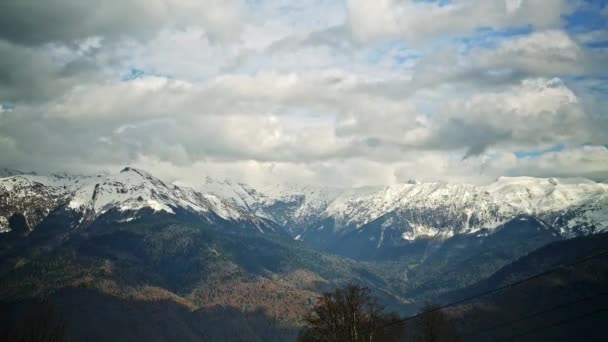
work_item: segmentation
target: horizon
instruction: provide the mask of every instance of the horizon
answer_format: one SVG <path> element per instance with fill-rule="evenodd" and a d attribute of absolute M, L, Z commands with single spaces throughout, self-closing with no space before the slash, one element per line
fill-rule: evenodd
<path fill-rule="evenodd" d="M 460 185 L 485 186 L 499 182 L 502 180 L 551 180 L 588 181 L 600 184 L 608 184 L 607 180 L 598 180 L 582 177 L 562 177 L 548 176 L 544 177 L 536 176 L 499 176 L 493 179 L 488 180 L 486 179 L 482 182 L 451 181 L 439 180 L 422 181 L 411 179 L 406 181 L 384 184 L 364 184 L 349 186 L 338 186 L 321 184 L 301 183 L 290 181 L 284 181 L 272 182 L 267 180 L 261 183 L 249 183 L 239 179 L 229 178 L 217 178 L 206 175 L 201 175 L 196 178 L 187 180 L 179 179 L 168 179 L 160 177 L 142 168 L 128 166 L 124 166 L 119 170 L 114 172 L 106 170 L 96 173 L 72 173 L 65 171 L 57 171 L 41 172 L 30 170 L 23 170 L 6 167 L 0 167 L 0 178 L 17 176 L 56 177 L 68 176 L 79 177 L 104 177 L 115 176 L 126 171 L 131 170 L 143 171 L 153 177 L 173 185 L 184 188 L 191 188 L 197 191 L 201 191 L 200 187 L 205 184 L 214 183 L 218 183 L 226 185 L 232 185 L 236 184 L 250 186 L 267 190 L 271 187 L 281 187 L 285 188 L 294 187 L 298 188 L 329 189 L 345 191 L 358 189 L 371 188 L 380 188 L 412 184 L 410 185 L 431 184 Z"/>

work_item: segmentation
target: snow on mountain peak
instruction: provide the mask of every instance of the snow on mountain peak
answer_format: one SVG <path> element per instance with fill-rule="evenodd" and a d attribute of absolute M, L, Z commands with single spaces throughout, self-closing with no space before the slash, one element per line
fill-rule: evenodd
<path fill-rule="evenodd" d="M 386 186 L 372 186 L 349 189 L 332 189 L 308 186 L 280 185 L 253 187 L 241 183 L 226 181 L 218 181 L 208 178 L 200 187 L 201 191 L 215 194 L 256 215 L 268 218 L 279 224 L 290 227 L 295 236 L 308 225 L 328 217 L 335 221 L 337 230 L 347 227 L 359 228 L 391 212 L 400 212 L 411 217 L 402 222 L 412 229 L 403 235 L 409 239 L 413 239 L 420 235 L 435 233 L 439 235 L 452 236 L 456 231 L 473 232 L 483 228 L 493 228 L 520 214 L 539 215 L 547 218 L 574 208 L 584 208 L 583 221 L 592 221 L 601 229 L 608 229 L 608 221 L 600 219 L 597 223 L 598 212 L 608 209 L 608 186 L 580 178 L 501 177 L 492 183 L 485 185 L 409 181 L 405 183 Z M 440 219 L 435 215 L 441 211 Z"/>
<path fill-rule="evenodd" d="M 65 203 L 67 208 L 96 217 L 114 208 L 122 212 L 135 211 L 145 208 L 174 214 L 177 208 L 200 214 L 213 213 L 227 220 L 237 220 L 244 216 L 271 220 L 291 231 L 295 236 L 323 220 L 332 219 L 335 223 L 334 230 L 357 229 L 386 215 L 398 215 L 391 219 L 382 220 L 382 228 L 403 229 L 403 238 L 409 240 L 428 235 L 449 236 L 459 233 L 471 233 L 483 228 L 491 229 L 519 215 L 533 215 L 559 228 L 566 235 L 575 230 L 594 231 L 608 230 L 608 184 L 577 178 L 501 177 L 488 185 L 459 184 L 436 182 L 426 183 L 414 181 L 386 186 L 375 186 L 347 189 L 293 185 L 265 185 L 256 187 L 229 180 L 218 180 L 207 176 L 196 190 L 166 183 L 145 171 L 126 166 L 120 173 L 111 175 L 85 176 L 56 175 L 50 176 L 25 175 L 0 178 L 0 194 L 4 200 L 0 205 L 0 216 L 6 221 L 8 212 L 17 208 L 35 225 L 52 206 Z"/>
<path fill-rule="evenodd" d="M 66 208 L 79 213 L 89 221 L 114 208 L 120 212 L 137 211 L 144 208 L 174 214 L 177 209 L 205 215 L 212 213 L 226 220 L 239 220 L 243 214 L 241 210 L 231 205 L 221 198 L 202 194 L 191 189 L 168 184 L 142 170 L 126 167 L 120 173 L 111 175 L 85 176 L 55 175 L 48 176 L 26 175 L 0 178 L 0 218 L 0 230 L 4 231 L 8 229 L 8 218 L 15 212 L 23 212 L 32 228 L 39 222 L 53 209 L 64 204 Z"/>
<path fill-rule="evenodd" d="M 119 174 L 106 176 L 95 180 L 78 189 L 74 194 L 69 204 L 69 208 L 91 210 L 98 215 L 112 208 L 117 208 L 121 211 L 138 210 L 144 208 L 149 208 L 155 211 L 163 211 L 169 213 L 174 213 L 174 208 L 180 208 L 201 213 L 212 211 L 226 219 L 237 219 L 242 214 L 236 209 L 231 207 L 225 202 L 215 197 L 203 195 L 191 189 L 168 184 L 146 172 L 138 169 L 126 167 Z"/>
<path fill-rule="evenodd" d="M 417 231 L 424 232 L 435 231 L 438 227 L 445 234 L 445 229 L 460 232 L 473 232 L 482 228 L 493 228 L 520 214 L 534 215 L 554 221 L 568 211 L 578 210 L 577 218 L 584 223 L 595 225 L 598 230 L 608 230 L 608 220 L 602 218 L 608 210 L 608 186 L 584 179 L 571 179 L 522 177 L 501 177 L 491 184 L 485 185 L 434 183 L 398 184 L 382 188 L 347 191 L 338 197 L 323 214 L 336 220 L 337 229 L 344 227 L 360 227 L 390 212 L 400 212 L 405 217 L 403 223 L 412 228 L 408 238 Z M 563 227 L 563 232 L 567 234 L 568 226 Z M 425 226 L 424 231 L 413 228 Z"/>
<path fill-rule="evenodd" d="M 255 187 L 244 183 L 227 180 L 216 180 L 207 176 L 204 181 L 197 189 L 202 192 L 216 195 L 227 200 L 232 204 L 243 209 L 253 215 L 269 219 L 295 233 L 316 219 L 343 190 L 324 187 L 302 186 L 291 184 L 268 184 Z"/>
<path fill-rule="evenodd" d="M 151 179 L 155 179 L 155 177 L 151 175 L 151 174 L 144 170 L 128 166 L 123 168 L 120 172 L 122 174 L 129 174 L 136 175 L 143 178 Z"/>

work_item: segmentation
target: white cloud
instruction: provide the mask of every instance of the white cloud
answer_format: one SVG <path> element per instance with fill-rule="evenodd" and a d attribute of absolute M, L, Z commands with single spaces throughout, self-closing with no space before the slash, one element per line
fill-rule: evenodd
<path fill-rule="evenodd" d="M 389 0 L 383 0 L 371 2 L 366 0 L 348 0 L 349 25 L 354 35 L 362 41 L 388 36 L 400 36 L 412 41 L 444 35 L 462 35 L 477 28 L 488 27 L 502 28 L 530 24 L 537 28 L 543 29 L 557 26 L 561 20 L 561 15 L 567 11 L 569 7 L 567 1 L 561 0 L 530 0 L 526 1 L 498 0 L 466 0 L 454 1 L 444 4 L 437 2 L 424 2 Z"/>
<path fill-rule="evenodd" d="M 560 177 L 585 177 L 603 181 L 608 180 L 608 170 L 605 165 L 608 165 L 608 148 L 605 146 L 585 146 L 581 147 L 569 148 L 562 151 L 547 153 L 539 157 L 530 157 L 516 160 L 512 160 L 509 168 L 503 171 L 507 174 L 514 175 L 529 175 L 542 177 L 550 175 Z"/>
<path fill-rule="evenodd" d="M 528 176 L 551 177 L 584 177 L 606 182 L 608 178 L 608 170 L 606 166 L 608 162 L 608 149 L 603 146 L 584 146 L 582 147 L 570 147 L 560 151 L 546 153 L 539 156 L 520 158 L 516 157 L 514 153 L 492 151 L 476 157 L 464 160 L 449 156 L 433 153 L 422 154 L 416 161 L 396 164 L 395 169 L 396 180 L 402 182 L 412 179 L 427 181 L 443 180 L 457 182 L 471 182 L 482 183 L 489 182 L 501 176 Z"/>
<path fill-rule="evenodd" d="M 584 53 L 580 46 L 564 32 L 559 30 L 549 30 L 536 32 L 505 41 L 495 49 L 484 49 L 473 52 L 474 56 L 472 63 L 482 65 L 487 68 L 513 68 L 521 70 L 529 74 L 542 75 L 553 75 L 580 74 L 585 67 L 583 60 L 585 58 Z"/>
<path fill-rule="evenodd" d="M 394 0 L 337 2 L 332 0 L 229 2 L 217 1 L 128 1 L 121 8 L 106 4 L 108 10 L 94 20 L 88 8 L 63 0 L 53 0 L 47 4 L 53 11 L 36 13 L 36 31 L 27 25 L 0 35 L 0 152 L 11 165 L 25 169 L 114 170 L 126 164 L 135 164 L 172 179 L 189 182 L 205 174 L 222 175 L 259 182 L 270 179 L 346 185 L 380 184 L 416 178 L 423 180 L 463 180 L 484 181 L 503 174 L 554 174 L 551 164 L 568 175 L 603 175 L 606 149 L 576 146 L 608 144 L 603 132 L 607 126 L 605 99 L 597 92 L 606 82 L 593 76 L 602 72 L 607 56 L 584 45 L 591 38 L 561 30 L 561 14 L 570 10 L 564 1 L 452 1 L 446 4 Z M 482 45 L 474 31 L 481 26 L 498 30 L 514 26 L 533 25 L 530 34 L 487 37 Z M 568 146 L 565 150 L 527 159 L 517 159 L 512 151 L 542 149 L 557 144 Z M 129 11 L 150 5 L 131 24 L 120 24 Z M 64 18 L 60 25 L 46 28 L 46 22 Z M 10 9 L 17 17 L 22 9 L 14 4 Z"/>
<path fill-rule="evenodd" d="M 495 92 L 481 92 L 463 100 L 459 99 L 449 102 L 443 111 L 450 114 L 445 116 L 433 138 L 433 142 L 445 147 L 463 146 L 468 149 L 468 155 L 481 153 L 490 146 L 512 149 L 557 143 L 585 143 L 589 137 L 589 119 L 579 105 L 577 96 L 558 79 L 539 79 L 525 79 L 520 84 Z"/>

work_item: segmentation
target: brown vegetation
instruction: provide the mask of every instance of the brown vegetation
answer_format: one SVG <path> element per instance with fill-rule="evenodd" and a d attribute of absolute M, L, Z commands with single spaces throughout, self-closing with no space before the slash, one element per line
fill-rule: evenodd
<path fill-rule="evenodd" d="M 312 306 L 313 300 L 319 293 L 299 288 L 280 280 L 273 280 L 262 277 L 256 277 L 251 279 L 236 279 L 211 286 L 199 287 L 193 291 L 189 298 L 200 307 L 226 306 L 235 308 L 242 312 L 252 312 L 261 309 L 269 316 L 280 321 L 288 323 L 296 323 L 301 322 L 304 315 Z"/>
<path fill-rule="evenodd" d="M 404 330 L 397 325 L 391 325 L 399 319 L 397 315 L 384 313 L 383 308 L 371 294 L 369 289 L 354 285 L 350 285 L 324 294 L 318 298 L 317 302 L 313 309 L 305 318 L 306 325 L 300 335 L 300 341 L 360 342 L 365 341 L 399 341 L 403 336 Z"/>

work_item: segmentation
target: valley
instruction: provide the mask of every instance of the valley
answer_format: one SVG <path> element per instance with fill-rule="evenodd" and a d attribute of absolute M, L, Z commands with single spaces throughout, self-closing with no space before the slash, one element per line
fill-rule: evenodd
<path fill-rule="evenodd" d="M 3 232 L 0 236 L 0 298 L 10 312 L 35 304 L 35 299 L 48 298 L 74 321 L 78 321 L 68 301 L 107 302 L 112 312 L 123 305 L 142 312 L 138 316 L 165 320 L 156 310 L 164 305 L 183 322 L 216 320 L 220 312 L 236 312 L 239 318 L 221 320 L 217 335 L 235 325 L 251 325 L 246 340 L 272 335 L 295 338 L 302 319 L 320 293 L 354 282 L 370 288 L 387 308 L 404 315 L 415 313 L 425 301 L 447 301 L 462 289 L 472 289 L 500 274 L 499 270 L 545 246 L 576 237 L 601 236 L 608 226 L 608 185 L 581 179 L 502 178 L 486 186 L 411 183 L 387 187 L 348 190 L 289 186 L 257 189 L 240 183 L 207 179 L 198 188 L 187 188 L 169 184 L 144 171 L 128 167 L 117 174 L 94 176 L 16 174 L 0 179 L 0 213 Z M 199 337 L 203 330 L 189 326 L 182 331 Z"/>

